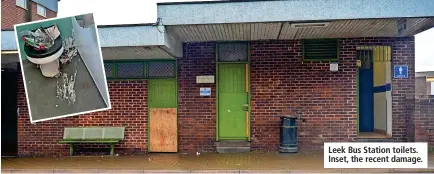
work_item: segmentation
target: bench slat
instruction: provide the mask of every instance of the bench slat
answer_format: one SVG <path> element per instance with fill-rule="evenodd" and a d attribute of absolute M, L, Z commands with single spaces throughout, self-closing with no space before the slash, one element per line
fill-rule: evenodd
<path fill-rule="evenodd" d="M 121 141 L 122 140 L 86 140 L 88 141 L 84 140 L 61 140 L 57 142 L 62 143 L 66 143 L 64 144 L 73 143 L 117 143 Z"/>
<path fill-rule="evenodd" d="M 125 127 L 74 127 L 72 128 L 66 128 L 64 129 L 64 133 L 63 140 L 97 140 L 102 139 L 100 140 L 109 139 L 118 139 L 123 140 L 124 138 Z"/>

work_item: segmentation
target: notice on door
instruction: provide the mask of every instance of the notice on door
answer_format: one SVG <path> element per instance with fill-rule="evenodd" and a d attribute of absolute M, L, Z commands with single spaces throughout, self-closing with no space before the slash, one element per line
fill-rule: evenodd
<path fill-rule="evenodd" d="M 324 168 L 428 168 L 428 160 L 427 143 L 324 143 Z"/>

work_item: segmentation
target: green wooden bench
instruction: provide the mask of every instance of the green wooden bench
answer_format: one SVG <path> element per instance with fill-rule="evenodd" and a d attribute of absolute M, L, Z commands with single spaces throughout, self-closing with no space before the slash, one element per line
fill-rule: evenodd
<path fill-rule="evenodd" d="M 64 134 L 63 139 L 58 141 L 60 143 L 69 144 L 70 150 L 70 155 L 73 155 L 73 145 L 80 143 L 93 143 L 110 144 L 110 155 L 114 155 L 114 144 L 118 143 L 124 139 L 125 127 L 74 127 L 72 128 L 64 128 Z"/>

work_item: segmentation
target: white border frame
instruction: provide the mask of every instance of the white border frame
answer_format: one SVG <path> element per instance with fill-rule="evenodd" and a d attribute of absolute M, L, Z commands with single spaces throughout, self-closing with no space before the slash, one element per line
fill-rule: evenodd
<path fill-rule="evenodd" d="M 61 118 L 69 117 L 74 116 L 91 113 L 96 112 L 109 110 L 112 108 L 111 105 L 109 92 L 108 87 L 107 80 L 105 72 L 103 59 L 102 54 L 101 46 L 98 34 L 97 27 L 95 27 L 95 31 L 97 40 L 97 42 L 99 49 L 99 53 L 101 60 L 101 64 L 103 72 L 104 78 L 105 76 L 104 81 L 106 85 L 107 90 L 108 102 L 108 107 L 106 108 L 97 109 L 88 111 L 79 112 L 71 114 L 67 114 L 65 115 L 42 119 L 37 120 L 33 120 L 31 111 L 30 107 L 30 103 L 27 91 L 27 85 L 24 73 L 24 70 L 22 69 L 23 65 L 21 52 L 20 47 L 19 40 L 16 28 L 17 26 L 21 26 L 25 25 L 50 21 L 61 19 L 74 17 L 82 15 L 89 14 L 90 13 L 84 13 L 86 14 L 81 14 L 73 16 L 56 18 L 47 19 L 29 22 L 25 23 L 15 24 L 14 26 L 14 30 L 19 58 L 20 65 L 22 77 L 23 79 L 24 89 L 26 97 L 28 110 L 30 119 L 30 122 L 33 124 L 39 122 Z M 95 20 L 94 18 L 94 22 L 96 26 Z M 18 115 L 19 117 L 19 112 Z"/>

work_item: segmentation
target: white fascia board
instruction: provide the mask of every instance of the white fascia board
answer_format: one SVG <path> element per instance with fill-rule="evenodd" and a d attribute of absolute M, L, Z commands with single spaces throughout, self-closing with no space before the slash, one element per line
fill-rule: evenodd
<path fill-rule="evenodd" d="M 157 4 L 158 16 L 161 20 L 163 25 L 178 25 L 201 24 L 238 23 L 273 22 L 288 21 L 319 21 L 345 19 L 360 19 L 383 18 L 420 17 L 434 16 L 434 0 L 290 0 L 286 1 L 263 1 L 241 2 L 229 2 L 171 3 L 161 3 Z"/>
<path fill-rule="evenodd" d="M 174 57 L 179 58 L 183 56 L 183 53 L 182 42 L 180 42 L 176 36 L 168 34 L 164 26 L 159 26 L 159 30 L 162 31 L 164 31 L 164 46 L 160 47 L 161 48 Z"/>
<path fill-rule="evenodd" d="M 109 47 L 130 46 L 158 46 L 164 44 L 164 33 L 159 32 L 157 26 L 117 26 L 113 27 L 102 27 L 98 28 L 98 31 L 101 47 Z"/>
<path fill-rule="evenodd" d="M 182 44 L 176 37 L 168 35 L 164 26 L 160 25 L 154 25 L 150 26 L 124 26 L 106 27 L 102 27 L 98 29 L 99 36 L 101 47 L 120 47 L 131 46 L 150 47 L 154 47 L 156 46 L 161 48 L 174 57 L 182 57 Z"/>

